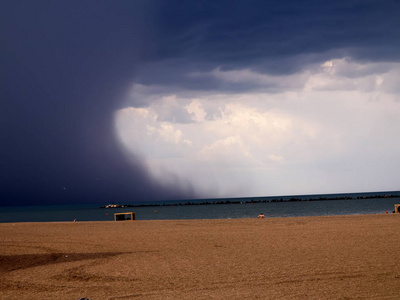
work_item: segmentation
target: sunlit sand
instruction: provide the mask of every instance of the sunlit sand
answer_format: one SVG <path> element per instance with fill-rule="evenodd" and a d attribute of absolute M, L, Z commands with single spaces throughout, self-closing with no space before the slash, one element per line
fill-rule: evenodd
<path fill-rule="evenodd" d="M 399 264 L 400 242 L 399 234 L 400 214 L 373 215 L 217 220 L 128 221 L 114 222 L 30 223 L 0 224 L 0 299 L 77 299 L 84 297 L 91 299 L 295 299 L 400 299 L 400 271 Z"/>

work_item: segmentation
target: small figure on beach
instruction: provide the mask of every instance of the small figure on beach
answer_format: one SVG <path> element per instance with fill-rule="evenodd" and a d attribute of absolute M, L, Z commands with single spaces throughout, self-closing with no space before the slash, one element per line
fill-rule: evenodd
<path fill-rule="evenodd" d="M 258 214 L 258 218 L 265 218 L 264 214 L 262 213 L 261 212 L 259 216 Z"/>

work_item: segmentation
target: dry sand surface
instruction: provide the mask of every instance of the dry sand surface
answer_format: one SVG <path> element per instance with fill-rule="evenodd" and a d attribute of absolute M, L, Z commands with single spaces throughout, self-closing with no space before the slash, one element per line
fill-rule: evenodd
<path fill-rule="evenodd" d="M 65 299 L 72 300 L 84 297 L 94 300 L 105 299 L 400 299 L 400 214 L 376 215 L 218 220 L 125 221 L 121 222 L 34 223 L 0 224 L 0 299 Z"/>

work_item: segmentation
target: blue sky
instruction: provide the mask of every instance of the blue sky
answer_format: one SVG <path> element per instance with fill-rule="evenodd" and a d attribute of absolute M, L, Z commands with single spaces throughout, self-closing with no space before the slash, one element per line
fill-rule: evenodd
<path fill-rule="evenodd" d="M 0 5 L 1 71 L 1 153 L 1 199 L 3 205 L 98 202 L 253 196 L 398 190 L 400 135 L 400 18 L 400 3 L 396 1 L 159 1 L 2 1 Z"/>

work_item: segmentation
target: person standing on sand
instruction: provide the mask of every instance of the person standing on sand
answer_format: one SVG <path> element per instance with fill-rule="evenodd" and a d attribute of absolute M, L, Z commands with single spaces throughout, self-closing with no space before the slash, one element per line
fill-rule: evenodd
<path fill-rule="evenodd" d="M 258 218 L 265 218 L 264 214 L 262 213 L 261 212 L 259 216 L 258 214 Z"/>

